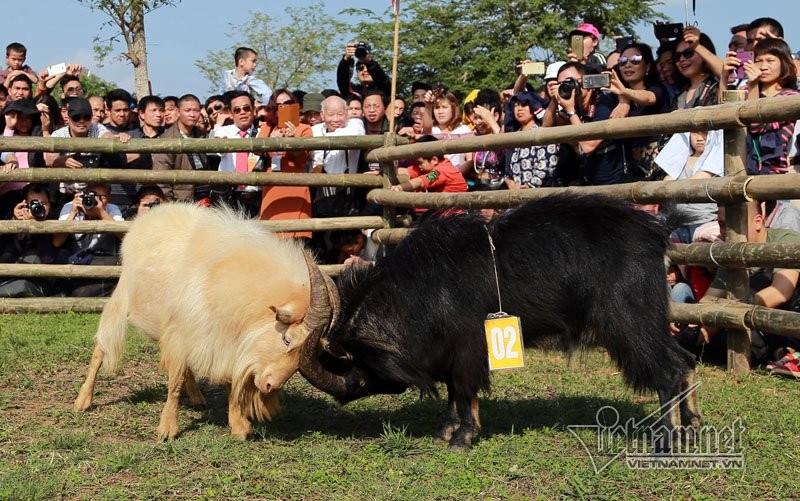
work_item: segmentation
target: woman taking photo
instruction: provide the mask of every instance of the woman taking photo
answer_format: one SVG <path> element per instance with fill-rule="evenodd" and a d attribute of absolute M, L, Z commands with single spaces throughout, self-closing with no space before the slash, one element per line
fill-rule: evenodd
<path fill-rule="evenodd" d="M 709 106 L 718 104 L 718 94 L 719 82 L 712 70 L 696 50 L 697 45 L 704 47 L 711 53 L 715 53 L 714 45 L 706 34 L 701 33 L 697 39 L 691 38 L 688 42 L 684 39 L 678 42 L 673 53 L 673 63 L 677 71 L 673 74 L 675 85 L 679 92 L 676 109 L 687 109 L 699 106 Z"/>
<path fill-rule="evenodd" d="M 307 186 L 265 186 L 262 193 L 262 200 L 260 214 L 260 220 L 307 219 L 311 217 L 311 200 L 310 191 Z M 312 137 L 310 125 L 299 123 L 295 124 L 291 122 L 278 123 L 278 109 L 279 105 L 296 104 L 294 96 L 287 89 L 278 89 L 272 95 L 265 108 L 266 113 L 264 123 L 258 133 L 258 138 L 277 137 Z M 272 172 L 305 173 L 308 160 L 310 156 L 310 151 L 297 150 L 267 153 L 268 164 L 265 171 Z M 311 239 L 311 232 L 293 232 L 289 233 L 276 233 L 278 237 Z"/>
<path fill-rule="evenodd" d="M 671 111 L 671 104 L 667 88 L 660 81 L 656 64 L 650 47 L 642 43 L 634 43 L 624 49 L 618 59 L 618 71 L 611 71 L 611 92 L 617 95 L 620 103 L 630 105 L 629 117 L 652 115 Z M 657 170 L 654 160 L 662 141 L 660 135 L 627 139 L 623 141 L 625 150 L 626 172 L 633 180 L 649 180 Z"/>
<path fill-rule="evenodd" d="M 791 55 L 790 47 L 782 39 L 768 38 L 759 42 L 754 49 L 754 60 L 745 62 L 743 66 L 748 80 L 747 100 L 797 94 L 797 70 Z M 749 128 L 747 173 L 752 174 L 777 174 L 789 172 L 788 151 L 796 123 L 793 119 L 789 121 L 751 124 Z M 723 71 L 723 79 L 735 68 L 727 64 Z"/>

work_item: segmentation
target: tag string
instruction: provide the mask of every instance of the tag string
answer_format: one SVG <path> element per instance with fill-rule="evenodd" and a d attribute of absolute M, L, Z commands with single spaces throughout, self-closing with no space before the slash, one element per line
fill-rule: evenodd
<path fill-rule="evenodd" d="M 500 295 L 499 279 L 496 262 L 495 255 L 495 251 L 496 249 L 494 244 L 490 233 L 488 228 L 485 224 L 484 227 L 487 234 L 492 260 L 495 278 L 499 309 L 498 315 L 502 315 L 503 313 L 501 294 Z"/>

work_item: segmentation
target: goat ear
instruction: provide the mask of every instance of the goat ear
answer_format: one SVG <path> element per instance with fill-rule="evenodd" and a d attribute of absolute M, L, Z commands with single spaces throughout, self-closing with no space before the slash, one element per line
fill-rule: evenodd
<path fill-rule="evenodd" d="M 352 360 L 352 355 L 339 345 L 335 343 L 327 343 L 324 347 L 325 352 L 337 359 L 349 361 Z"/>

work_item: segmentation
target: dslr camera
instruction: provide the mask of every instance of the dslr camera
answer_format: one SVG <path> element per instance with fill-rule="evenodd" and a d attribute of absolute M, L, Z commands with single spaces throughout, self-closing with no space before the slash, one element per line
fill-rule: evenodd
<path fill-rule="evenodd" d="M 76 153 L 70 157 L 76 160 L 82 164 L 84 168 L 95 168 L 100 166 L 100 156 L 95 154 L 88 154 Z"/>
<path fill-rule="evenodd" d="M 83 206 L 85 210 L 90 210 L 97 206 L 97 196 L 95 192 L 89 192 L 83 194 L 81 200 Z"/>
<path fill-rule="evenodd" d="M 569 99 L 571 96 L 573 91 L 575 91 L 576 100 L 579 95 L 581 91 L 581 85 L 579 81 L 573 78 L 568 78 L 559 84 L 558 89 L 559 96 L 563 99 Z"/>
<path fill-rule="evenodd" d="M 367 54 L 371 52 L 371 46 L 365 42 L 359 42 L 355 44 L 355 55 L 359 60 L 363 60 Z"/>
<path fill-rule="evenodd" d="M 47 215 L 47 211 L 45 205 L 39 200 L 35 199 L 26 205 L 32 215 L 36 221 L 44 221 Z"/>

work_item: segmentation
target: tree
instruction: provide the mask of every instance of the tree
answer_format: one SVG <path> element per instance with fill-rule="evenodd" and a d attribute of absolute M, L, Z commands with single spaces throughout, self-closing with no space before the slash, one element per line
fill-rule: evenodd
<path fill-rule="evenodd" d="M 211 83 L 210 90 L 216 94 L 223 70 L 234 68 L 233 54 L 236 48 L 243 45 L 258 51 L 258 64 L 255 74 L 272 88 L 297 88 L 314 89 L 335 86 L 335 82 L 324 81 L 325 74 L 335 68 L 345 48 L 336 44 L 347 30 L 347 25 L 325 13 L 323 3 L 318 3 L 305 7 L 290 9 L 287 13 L 289 18 L 285 26 L 281 26 L 269 15 L 258 12 L 250 12 L 250 21 L 246 26 L 231 25 L 227 37 L 235 42 L 227 49 L 214 52 L 208 51 L 206 57 L 195 61 L 195 65 Z"/>
<path fill-rule="evenodd" d="M 120 41 L 120 36 L 124 41 L 127 49 L 121 53 L 120 57 L 129 61 L 134 69 L 134 83 L 136 96 L 140 97 L 151 94 L 151 90 L 148 73 L 145 28 L 144 19 L 145 15 L 160 7 L 167 6 L 173 6 L 181 0 L 76 0 L 93 11 L 98 10 L 109 16 L 110 20 L 101 26 L 100 30 L 107 26 L 111 26 L 118 31 L 108 38 L 102 39 L 99 34 L 94 39 L 94 50 L 98 64 L 102 66 L 104 60 L 114 50 L 114 46 Z"/>
<path fill-rule="evenodd" d="M 551 61 L 565 58 L 568 45 L 567 34 L 578 24 L 585 21 L 595 24 L 605 36 L 633 34 L 635 25 L 664 17 L 653 9 L 660 2 L 653 0 L 476 0 L 468 2 L 453 0 L 411 0 L 402 4 L 398 76 L 398 93 L 407 91 L 413 81 L 442 82 L 462 97 L 472 89 L 486 87 L 501 89 L 510 86 L 516 77 L 511 63 L 524 58 Z M 393 17 L 387 13 L 381 17 L 366 9 L 348 9 L 343 12 L 363 19 L 354 28 L 360 39 L 370 41 L 377 58 L 388 66 L 392 56 Z"/>
<path fill-rule="evenodd" d="M 117 83 L 107 81 L 93 74 L 86 76 L 81 76 L 80 79 L 86 97 L 93 95 L 104 96 L 110 91 L 118 87 Z"/>

